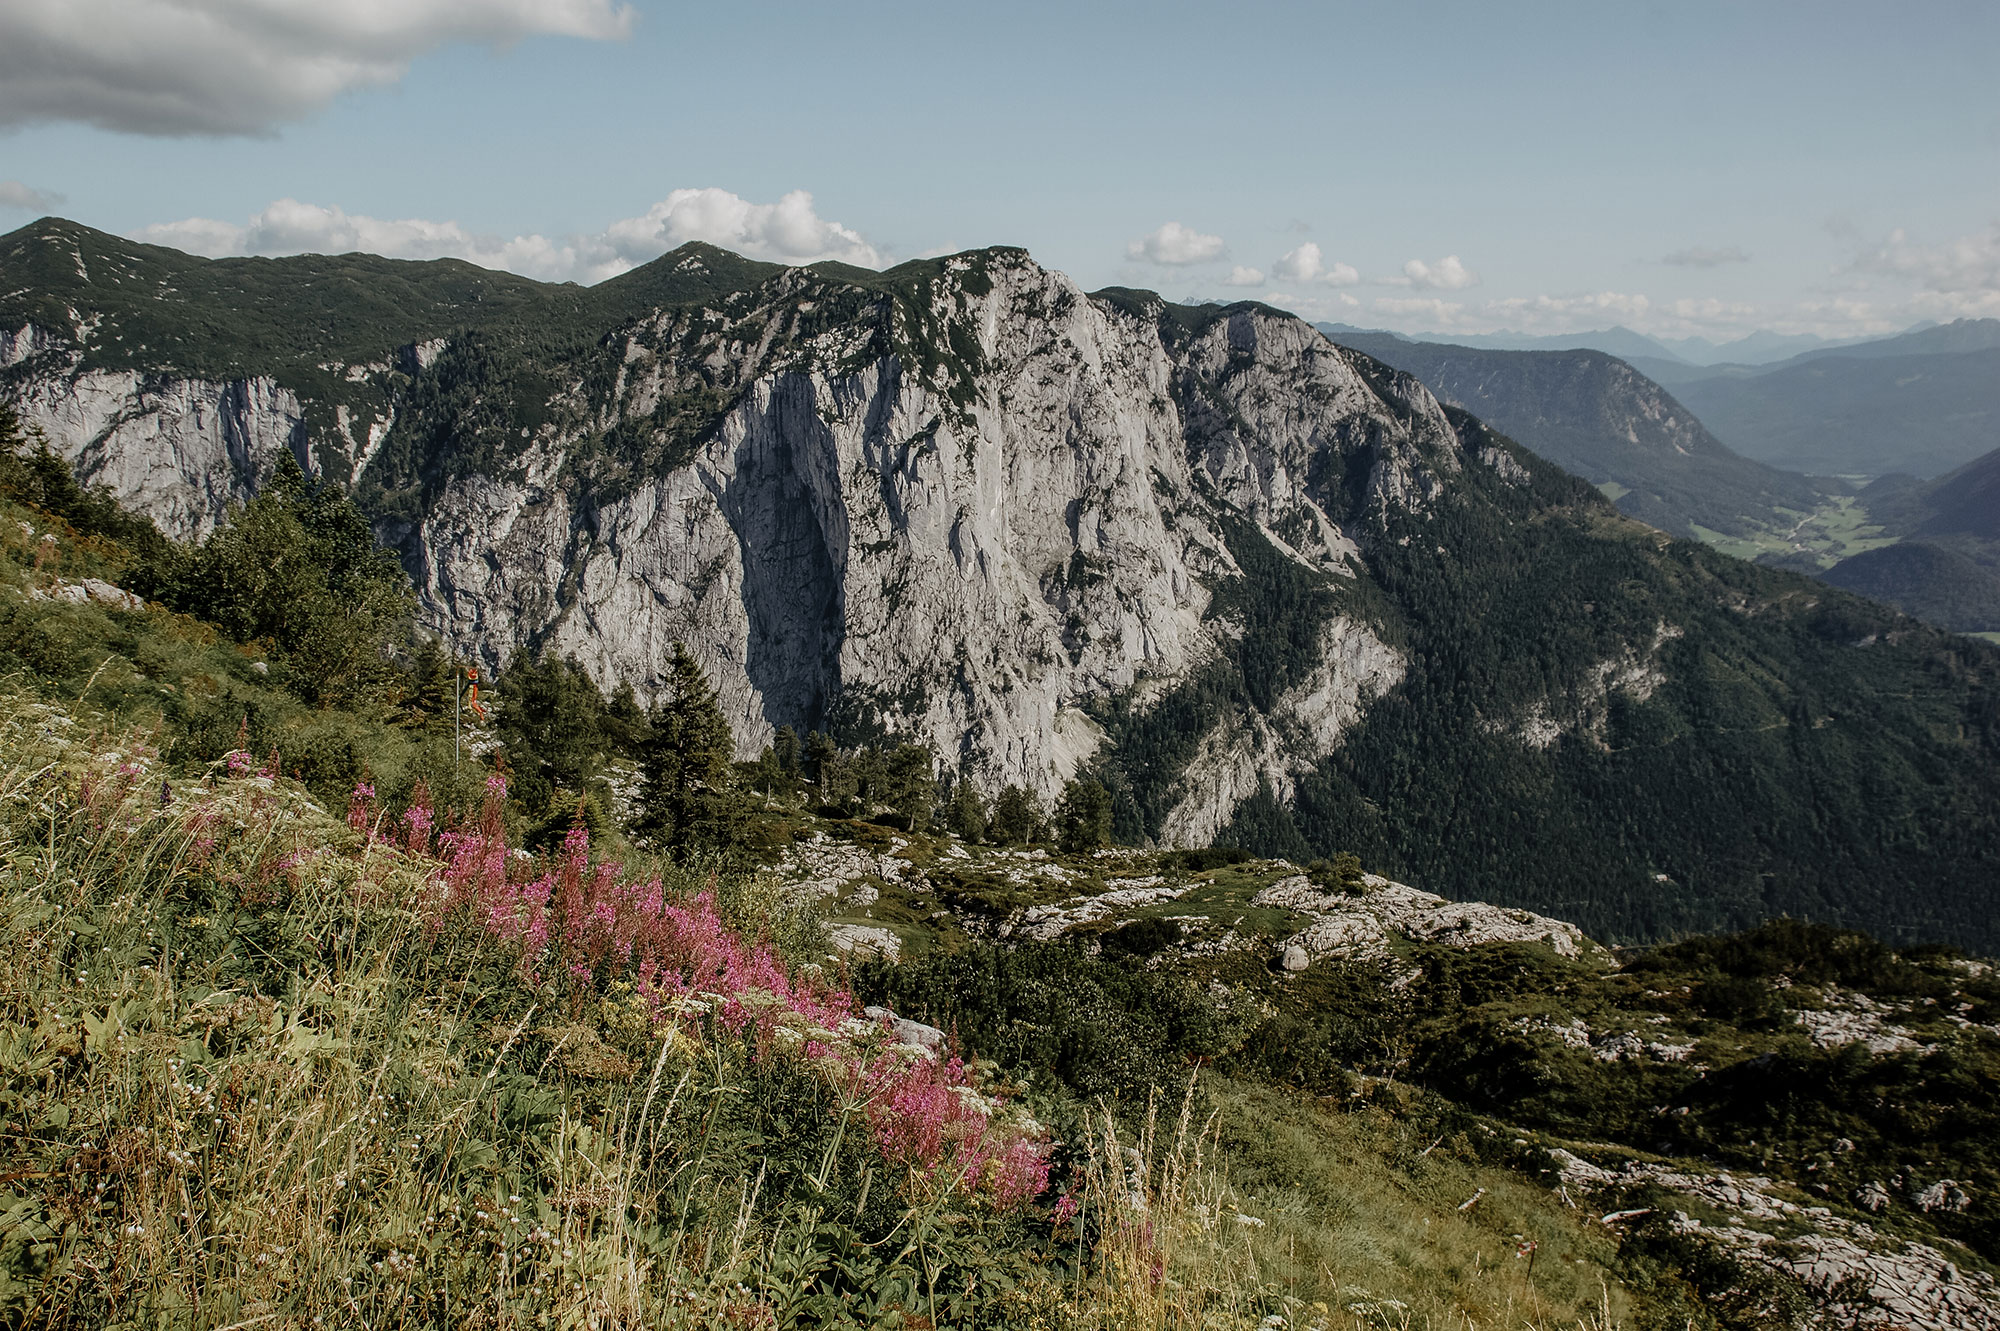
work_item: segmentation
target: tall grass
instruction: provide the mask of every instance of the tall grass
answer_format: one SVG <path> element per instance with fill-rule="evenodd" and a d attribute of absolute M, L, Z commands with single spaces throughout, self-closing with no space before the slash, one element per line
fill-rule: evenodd
<path fill-rule="evenodd" d="M 887 1152 L 861 1127 L 876 1088 L 774 1048 L 769 1024 L 731 1021 L 723 1009 L 668 1012 L 639 984 L 526 981 L 520 943 L 463 916 L 439 915 L 440 865 L 345 826 L 269 774 L 220 769 L 198 783 L 167 779 L 143 747 L 90 733 L 52 706 L 8 700 L 0 740 L 11 760 L 0 777 L 0 1044 L 6 1136 L 0 1165 L 0 1308 L 9 1324 L 43 1326 L 434 1325 L 697 1326 L 840 1320 L 850 1304 L 860 1325 L 975 1305 L 964 1264 L 940 1255 L 973 1236 L 1002 1251 L 1024 1224 L 920 1152 Z M 865 1069 L 922 1062 L 866 1022 L 835 1034 Z M 779 1002 L 747 991 L 729 996 L 740 1009 Z M 675 900 L 697 884 L 665 884 Z"/>
<path fill-rule="evenodd" d="M 442 838 L 422 814 L 389 825 L 361 799 L 343 820 L 240 751 L 199 778 L 172 777 L 141 736 L 94 729 L 59 706 L 7 696 L 0 707 L 0 1325 L 49 1328 L 446 1327 L 1423 1327 L 1580 1325 L 1590 1313 L 1574 1296 L 1538 1302 L 1516 1266 L 1496 1279 L 1465 1259 L 1488 1236 L 1465 1225 L 1406 1260 L 1337 1270 L 1342 1244 L 1379 1242 L 1385 1225 L 1354 1208 L 1387 1204 L 1413 1233 L 1421 1201 L 1358 1195 L 1346 1212 L 1231 1176 L 1248 1157 L 1227 1142 L 1231 1118 L 1270 1116 L 1270 1106 L 1212 1079 L 1171 1111 L 1092 1114 L 1050 1210 L 1034 1127 L 952 1059 L 929 1060 L 854 1012 L 838 977 L 775 945 L 812 937 L 811 916 L 775 882 L 656 867 L 633 875 L 591 860 L 580 837 L 542 860 L 508 849 L 495 810 Z M 1336 1185 L 1392 1194 L 1408 1177 L 1354 1166 Z"/>

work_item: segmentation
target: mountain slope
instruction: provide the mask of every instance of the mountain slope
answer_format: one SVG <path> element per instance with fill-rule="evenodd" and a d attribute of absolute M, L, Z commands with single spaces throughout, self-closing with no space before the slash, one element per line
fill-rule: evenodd
<path fill-rule="evenodd" d="M 1674 386 L 1675 395 L 1727 445 L 1748 457 L 1773 465 L 1817 474 L 1877 476 L 1899 471 L 1934 478 L 1992 449 L 2000 435 L 2000 349 L 1859 357 L 1849 348 L 1746 377 L 1714 377 Z"/>
<path fill-rule="evenodd" d="M 2000 630 L 2000 574 L 1958 551 L 1919 541 L 1905 541 L 1844 559 L 1820 575 L 1828 583 L 1895 606 L 1927 622 L 1957 631 L 1982 632 Z"/>
<path fill-rule="evenodd" d="M 1780 523 L 1780 509 L 1796 514 L 1813 510 L 1824 499 L 1820 488 L 1806 477 L 1755 463 L 1730 451 L 1672 397 L 1625 362 L 1597 351 L 1493 351 L 1376 336 L 1335 339 L 1416 375 L 1443 400 L 1471 411 L 1558 465 L 1601 486 L 1615 483 L 1619 510 L 1666 531 L 1692 536 L 1696 525 L 1731 536 Z"/>
<path fill-rule="evenodd" d="M 1922 483 L 1906 476 L 1886 476 L 1862 490 L 1860 498 L 1872 518 L 1900 540 L 1899 544 L 1844 560 L 1825 573 L 1826 581 L 1890 603 L 1924 620 L 1963 632 L 2000 631 L 2000 450 L 1995 450 L 1936 480 Z"/>
<path fill-rule="evenodd" d="M 1017 782 L 1050 797 L 1075 774 L 1106 779 L 1124 835 L 1197 845 L 1217 836 L 1300 855 L 1352 846 L 1428 889 L 1554 908 L 1603 936 L 1625 938 L 1788 911 L 1866 923 L 1894 937 L 1990 938 L 2000 856 L 1994 700 L 2000 656 L 1794 576 L 1746 566 L 1624 520 L 1596 492 L 1435 399 L 1418 381 L 1262 306 L 1178 308 L 1144 292 L 1085 293 L 1016 250 L 987 250 L 890 270 L 772 270 L 704 251 L 669 254 L 603 297 L 556 286 L 499 301 L 428 306 L 425 342 L 397 345 L 413 321 L 322 364 L 297 348 L 223 376 L 159 355 L 139 370 L 92 363 L 97 334 L 123 307 L 80 229 L 61 224 L 80 261 L 0 280 L 0 290 L 50 282 L 33 321 L 0 327 L 22 407 L 75 465 L 183 533 L 203 529 L 287 448 L 356 491 L 412 574 L 427 618 L 452 644 L 496 663 L 525 648 L 574 655 L 596 679 L 653 691 L 678 640 L 710 670 L 746 754 L 783 725 L 924 740 L 951 771 L 990 789 Z M 212 294 L 202 317 L 226 324 L 228 273 L 199 268 Z"/>

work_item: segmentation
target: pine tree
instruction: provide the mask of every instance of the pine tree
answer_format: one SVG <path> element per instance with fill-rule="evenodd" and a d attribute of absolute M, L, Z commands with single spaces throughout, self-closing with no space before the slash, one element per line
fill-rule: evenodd
<path fill-rule="evenodd" d="M 988 823 L 988 812 L 986 802 L 978 788 L 969 781 L 961 779 L 954 785 L 946 812 L 947 827 L 955 835 L 968 842 L 976 843 L 986 839 Z"/>
<path fill-rule="evenodd" d="M 705 673 L 678 642 L 668 667 L 668 681 L 649 716 L 649 733 L 642 752 L 641 827 L 668 847 L 681 852 L 715 838 L 725 812 L 724 805 L 733 754 L 733 737 Z"/>
<path fill-rule="evenodd" d="M 988 831 L 989 837 L 998 844 L 1028 843 L 1038 839 L 1043 833 L 1043 817 L 1040 804 L 1033 792 L 1016 785 L 1007 785 L 1001 792 L 995 804 Z"/>
<path fill-rule="evenodd" d="M 885 757 L 881 802 L 889 806 L 908 830 L 919 831 L 928 826 L 936 803 L 935 757 L 926 745 L 904 744 L 889 752 Z"/>
<path fill-rule="evenodd" d="M 1085 854 L 1109 844 L 1112 818 L 1111 796 L 1102 784 L 1088 780 L 1074 780 L 1067 783 L 1055 814 L 1056 835 L 1059 848 L 1066 854 Z"/>

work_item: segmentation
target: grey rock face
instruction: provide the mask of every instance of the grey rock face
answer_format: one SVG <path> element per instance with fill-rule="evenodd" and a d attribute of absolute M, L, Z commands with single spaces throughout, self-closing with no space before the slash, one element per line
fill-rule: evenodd
<path fill-rule="evenodd" d="M 436 471 L 415 514 L 383 521 L 414 576 L 429 623 L 452 644 L 498 665 L 523 646 L 575 655 L 602 684 L 629 679 L 645 698 L 677 642 L 684 640 L 714 678 L 745 755 L 757 752 L 779 724 L 818 725 L 842 707 L 868 712 L 989 790 L 1011 781 L 1051 796 L 1104 742 L 1089 708 L 1120 695 L 1144 707 L 1214 657 L 1244 625 L 1214 611 L 1215 588 L 1240 575 L 1227 525 L 1250 523 L 1287 558 L 1322 575 L 1345 576 L 1388 514 L 1428 506 L 1462 468 L 1519 469 L 1510 457 L 1466 455 L 1442 408 L 1417 382 L 1334 346 L 1300 320 L 1245 306 L 1179 332 L 1132 302 L 1090 297 L 1014 250 L 959 257 L 901 306 L 798 270 L 715 307 L 662 309 L 606 339 L 558 385 L 537 427 L 522 426 L 511 455 Z M 361 485 L 394 485 L 396 413 L 327 412 L 337 428 L 307 443 L 308 406 L 275 382 L 68 372 L 33 376 L 22 405 L 86 480 L 109 485 L 178 536 L 202 534 L 267 475 L 281 450 L 344 461 Z M 1359 618 L 1326 624 L 1319 667 L 1264 710 L 1217 727 L 1181 777 L 1166 840 L 1204 843 L 1261 781 L 1281 797 L 1404 672 L 1402 657 Z M 356 385 L 443 373 L 451 349 L 430 343 L 341 371 Z M 60 337 L 30 328 L 7 354 L 60 364 Z M 653 461 L 604 463 L 601 440 L 649 438 Z M 710 412 L 697 430 L 659 424 L 686 419 L 694 403 Z"/>

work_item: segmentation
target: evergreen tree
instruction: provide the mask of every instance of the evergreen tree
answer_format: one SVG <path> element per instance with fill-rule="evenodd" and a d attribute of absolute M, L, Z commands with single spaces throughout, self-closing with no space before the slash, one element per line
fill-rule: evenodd
<path fill-rule="evenodd" d="M 787 724 L 777 728 L 772 744 L 773 754 L 779 769 L 789 777 L 796 777 L 799 771 L 800 757 L 800 745 L 795 730 Z"/>
<path fill-rule="evenodd" d="M 1085 854 L 1110 844 L 1112 805 L 1110 794 L 1102 784 L 1091 780 L 1074 780 L 1067 783 L 1058 805 L 1054 819 L 1058 846 L 1065 854 Z"/>
<path fill-rule="evenodd" d="M 975 843 L 984 840 L 987 834 L 988 814 L 986 802 L 978 788 L 969 781 L 961 779 L 954 786 L 946 811 L 946 823 L 948 830 L 965 841 Z"/>
<path fill-rule="evenodd" d="M 1019 786 L 1011 784 L 1003 788 L 995 804 L 988 830 L 991 840 L 1001 844 L 1031 843 L 1042 835 L 1043 816 L 1040 804 L 1033 792 Z"/>
<path fill-rule="evenodd" d="M 292 667 L 290 687 L 308 702 L 339 705 L 376 691 L 392 681 L 394 651 L 407 640 L 413 602 L 408 580 L 394 556 L 376 546 L 368 520 L 337 486 L 314 486 L 288 451 L 261 493 L 240 508 L 206 542 L 191 549 L 168 547 L 133 577 L 135 589 L 211 623 L 239 642 L 262 642 L 274 657 Z"/>
<path fill-rule="evenodd" d="M 908 830 L 921 830 L 929 824 L 936 801 L 935 757 L 926 745 L 904 744 L 889 752 L 885 757 L 881 802 L 889 806 Z"/>
<path fill-rule="evenodd" d="M 575 657 L 537 662 L 525 652 L 518 654 L 497 681 L 498 702 L 496 723 L 514 776 L 513 792 L 524 808 L 536 813 L 543 812 L 560 789 L 577 798 L 601 771 L 609 748 L 606 702 Z"/>
<path fill-rule="evenodd" d="M 641 826 L 673 850 L 684 851 L 714 838 L 726 811 L 724 806 L 733 753 L 733 738 L 707 677 L 682 644 L 676 642 L 668 670 L 668 680 L 649 717 L 649 734 L 642 753 Z"/>

